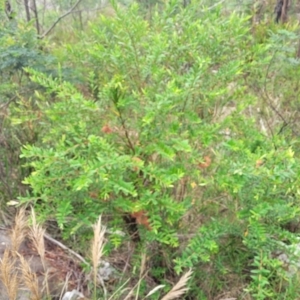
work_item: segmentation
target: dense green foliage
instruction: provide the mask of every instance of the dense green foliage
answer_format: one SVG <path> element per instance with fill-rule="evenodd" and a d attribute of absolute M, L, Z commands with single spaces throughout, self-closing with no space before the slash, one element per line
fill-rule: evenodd
<path fill-rule="evenodd" d="M 297 245 L 299 231 L 299 180 L 300 176 L 298 119 L 299 60 L 295 57 L 298 37 L 293 26 L 253 25 L 249 17 L 238 13 L 225 14 L 217 7 L 207 11 L 191 4 L 184 8 L 178 2 L 150 8 L 151 13 L 134 4 L 125 10 L 114 6 L 114 17 L 103 15 L 90 23 L 86 30 L 72 37 L 72 43 L 65 42 L 55 47 L 37 41 L 30 27 L 12 24 L 10 30 L 0 30 L 0 49 L 1 95 L 3 103 L 14 99 L 4 119 L 6 140 L 16 141 L 12 152 L 17 156 L 22 145 L 23 183 L 29 187 L 26 193 L 19 192 L 21 203 L 32 203 L 41 221 L 56 221 L 65 239 L 73 237 L 82 242 L 89 226 L 102 214 L 111 230 L 128 230 L 123 216 L 142 214 L 137 220 L 141 245 L 149 252 L 153 277 L 161 282 L 189 267 L 194 268 L 194 277 L 190 284 L 189 299 L 216 299 L 223 293 L 243 299 L 296 299 L 300 294 L 297 284 L 298 269 L 291 274 L 275 254 L 281 251 L 287 252 L 285 245 Z M 109 238 L 111 246 L 121 246 L 125 238 L 112 234 Z M 291 247 L 290 264 L 297 264 L 299 257 L 293 257 Z M 17 159 L 10 162 L 15 166 L 21 162 Z M 1 187 L 1 194 L 5 195 L 5 186 Z"/>

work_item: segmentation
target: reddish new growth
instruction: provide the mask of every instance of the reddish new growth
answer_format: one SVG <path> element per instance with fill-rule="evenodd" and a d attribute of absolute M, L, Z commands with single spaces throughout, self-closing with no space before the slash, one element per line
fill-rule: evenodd
<path fill-rule="evenodd" d="M 204 169 L 208 168 L 211 164 L 211 158 L 208 156 L 204 156 L 204 160 L 205 161 L 198 163 L 198 167 L 202 169 Z"/>
<path fill-rule="evenodd" d="M 114 131 L 109 127 L 110 126 L 106 124 L 106 125 L 103 126 L 101 130 L 103 133 L 108 134 L 112 133 Z"/>
<path fill-rule="evenodd" d="M 142 211 L 139 211 L 131 213 L 131 216 L 136 219 L 136 222 L 137 224 L 145 226 L 150 232 L 152 229 L 150 225 L 149 220 L 147 216 L 145 211 L 141 210 Z"/>

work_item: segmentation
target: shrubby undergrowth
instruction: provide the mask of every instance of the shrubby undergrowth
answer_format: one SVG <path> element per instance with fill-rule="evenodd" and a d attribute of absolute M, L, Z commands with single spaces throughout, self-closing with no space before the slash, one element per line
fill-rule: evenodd
<path fill-rule="evenodd" d="M 206 11 L 192 4 L 183 9 L 178 3 L 152 9 L 152 15 L 146 19 L 136 4 L 126 10 L 115 7 L 115 17 L 102 16 L 91 22 L 88 30 L 76 44 L 68 44 L 54 51 L 58 60 L 62 59 L 60 69 L 53 77 L 35 68 L 24 68 L 30 79 L 26 84 L 36 84 L 35 93 L 25 100 L 21 97 L 10 110 L 13 124 L 21 124 L 24 131 L 35 128 L 35 139 L 23 144 L 21 156 L 31 173 L 23 180 L 30 188 L 27 195 L 20 198 L 22 203 L 33 203 L 40 220 L 56 220 L 64 238 L 79 237 L 102 213 L 111 229 L 133 232 L 131 221 L 138 227 L 138 234 L 132 238 L 143 245 L 149 253 L 152 277 L 161 282 L 169 275 L 190 267 L 195 270 L 187 299 L 216 299 L 223 293 L 243 299 L 295 299 L 300 295 L 296 283 L 298 272 L 291 276 L 284 271 L 286 267 L 275 255 L 284 249 L 283 244 L 296 244 L 299 230 L 299 169 L 297 111 L 298 61 L 295 57 L 297 35 L 293 27 L 279 28 L 272 25 L 270 31 L 255 32 L 247 16 L 234 13 L 227 15 L 217 8 Z M 111 235 L 108 250 L 121 245 L 124 241 L 120 235 Z M 69 81 L 63 74 L 65 68 L 72 73 Z M 297 256 L 290 260 L 297 263 Z"/>

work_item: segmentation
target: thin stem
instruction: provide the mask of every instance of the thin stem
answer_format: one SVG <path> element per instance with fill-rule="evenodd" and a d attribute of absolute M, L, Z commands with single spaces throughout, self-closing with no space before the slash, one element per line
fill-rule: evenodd
<path fill-rule="evenodd" d="M 67 12 L 59 17 L 41 36 L 38 37 L 41 39 L 42 39 L 51 32 L 54 28 L 60 21 L 60 20 L 64 18 L 73 12 L 74 10 L 79 4 L 82 0 L 78 0 Z"/>

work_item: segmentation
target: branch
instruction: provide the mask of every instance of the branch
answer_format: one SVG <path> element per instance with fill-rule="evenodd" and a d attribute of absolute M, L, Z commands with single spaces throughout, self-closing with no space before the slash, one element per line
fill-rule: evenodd
<path fill-rule="evenodd" d="M 10 103 L 14 101 L 17 97 L 16 95 L 14 96 L 5 103 L 4 102 L 1 106 L 0 104 L 0 110 L 1 110 L 9 106 Z"/>
<path fill-rule="evenodd" d="M 51 25 L 49 29 L 44 32 L 41 36 L 38 37 L 41 39 L 42 39 L 51 32 L 56 25 L 60 22 L 60 20 L 64 18 L 73 12 L 73 11 L 79 4 L 82 0 L 78 0 L 66 13 L 62 15 Z"/>
<path fill-rule="evenodd" d="M 70 253 L 82 262 L 87 265 L 88 265 L 88 262 L 80 255 L 74 251 L 58 241 L 53 238 L 49 235 L 48 234 L 44 234 L 44 237 L 49 241 L 58 246 L 64 250 L 69 252 Z"/>
<path fill-rule="evenodd" d="M 278 48 L 274 53 L 268 66 L 267 69 L 264 82 L 264 91 L 266 98 L 265 97 L 266 102 L 271 108 L 283 122 L 283 125 L 279 131 L 278 134 L 280 134 L 285 127 L 290 125 L 291 121 L 290 123 L 277 109 L 273 104 L 268 93 L 267 88 L 267 79 L 271 65 L 275 59 L 276 55 L 276 54 L 279 50 Z M 290 128 L 293 134 L 297 136 L 297 134 L 293 128 L 291 126 Z"/>
<path fill-rule="evenodd" d="M 223 3 L 224 2 L 226 1 L 224 0 L 219 1 L 218 3 L 216 3 L 213 5 L 209 7 L 202 10 L 201 11 L 201 12 L 205 12 L 210 10 Z"/>

